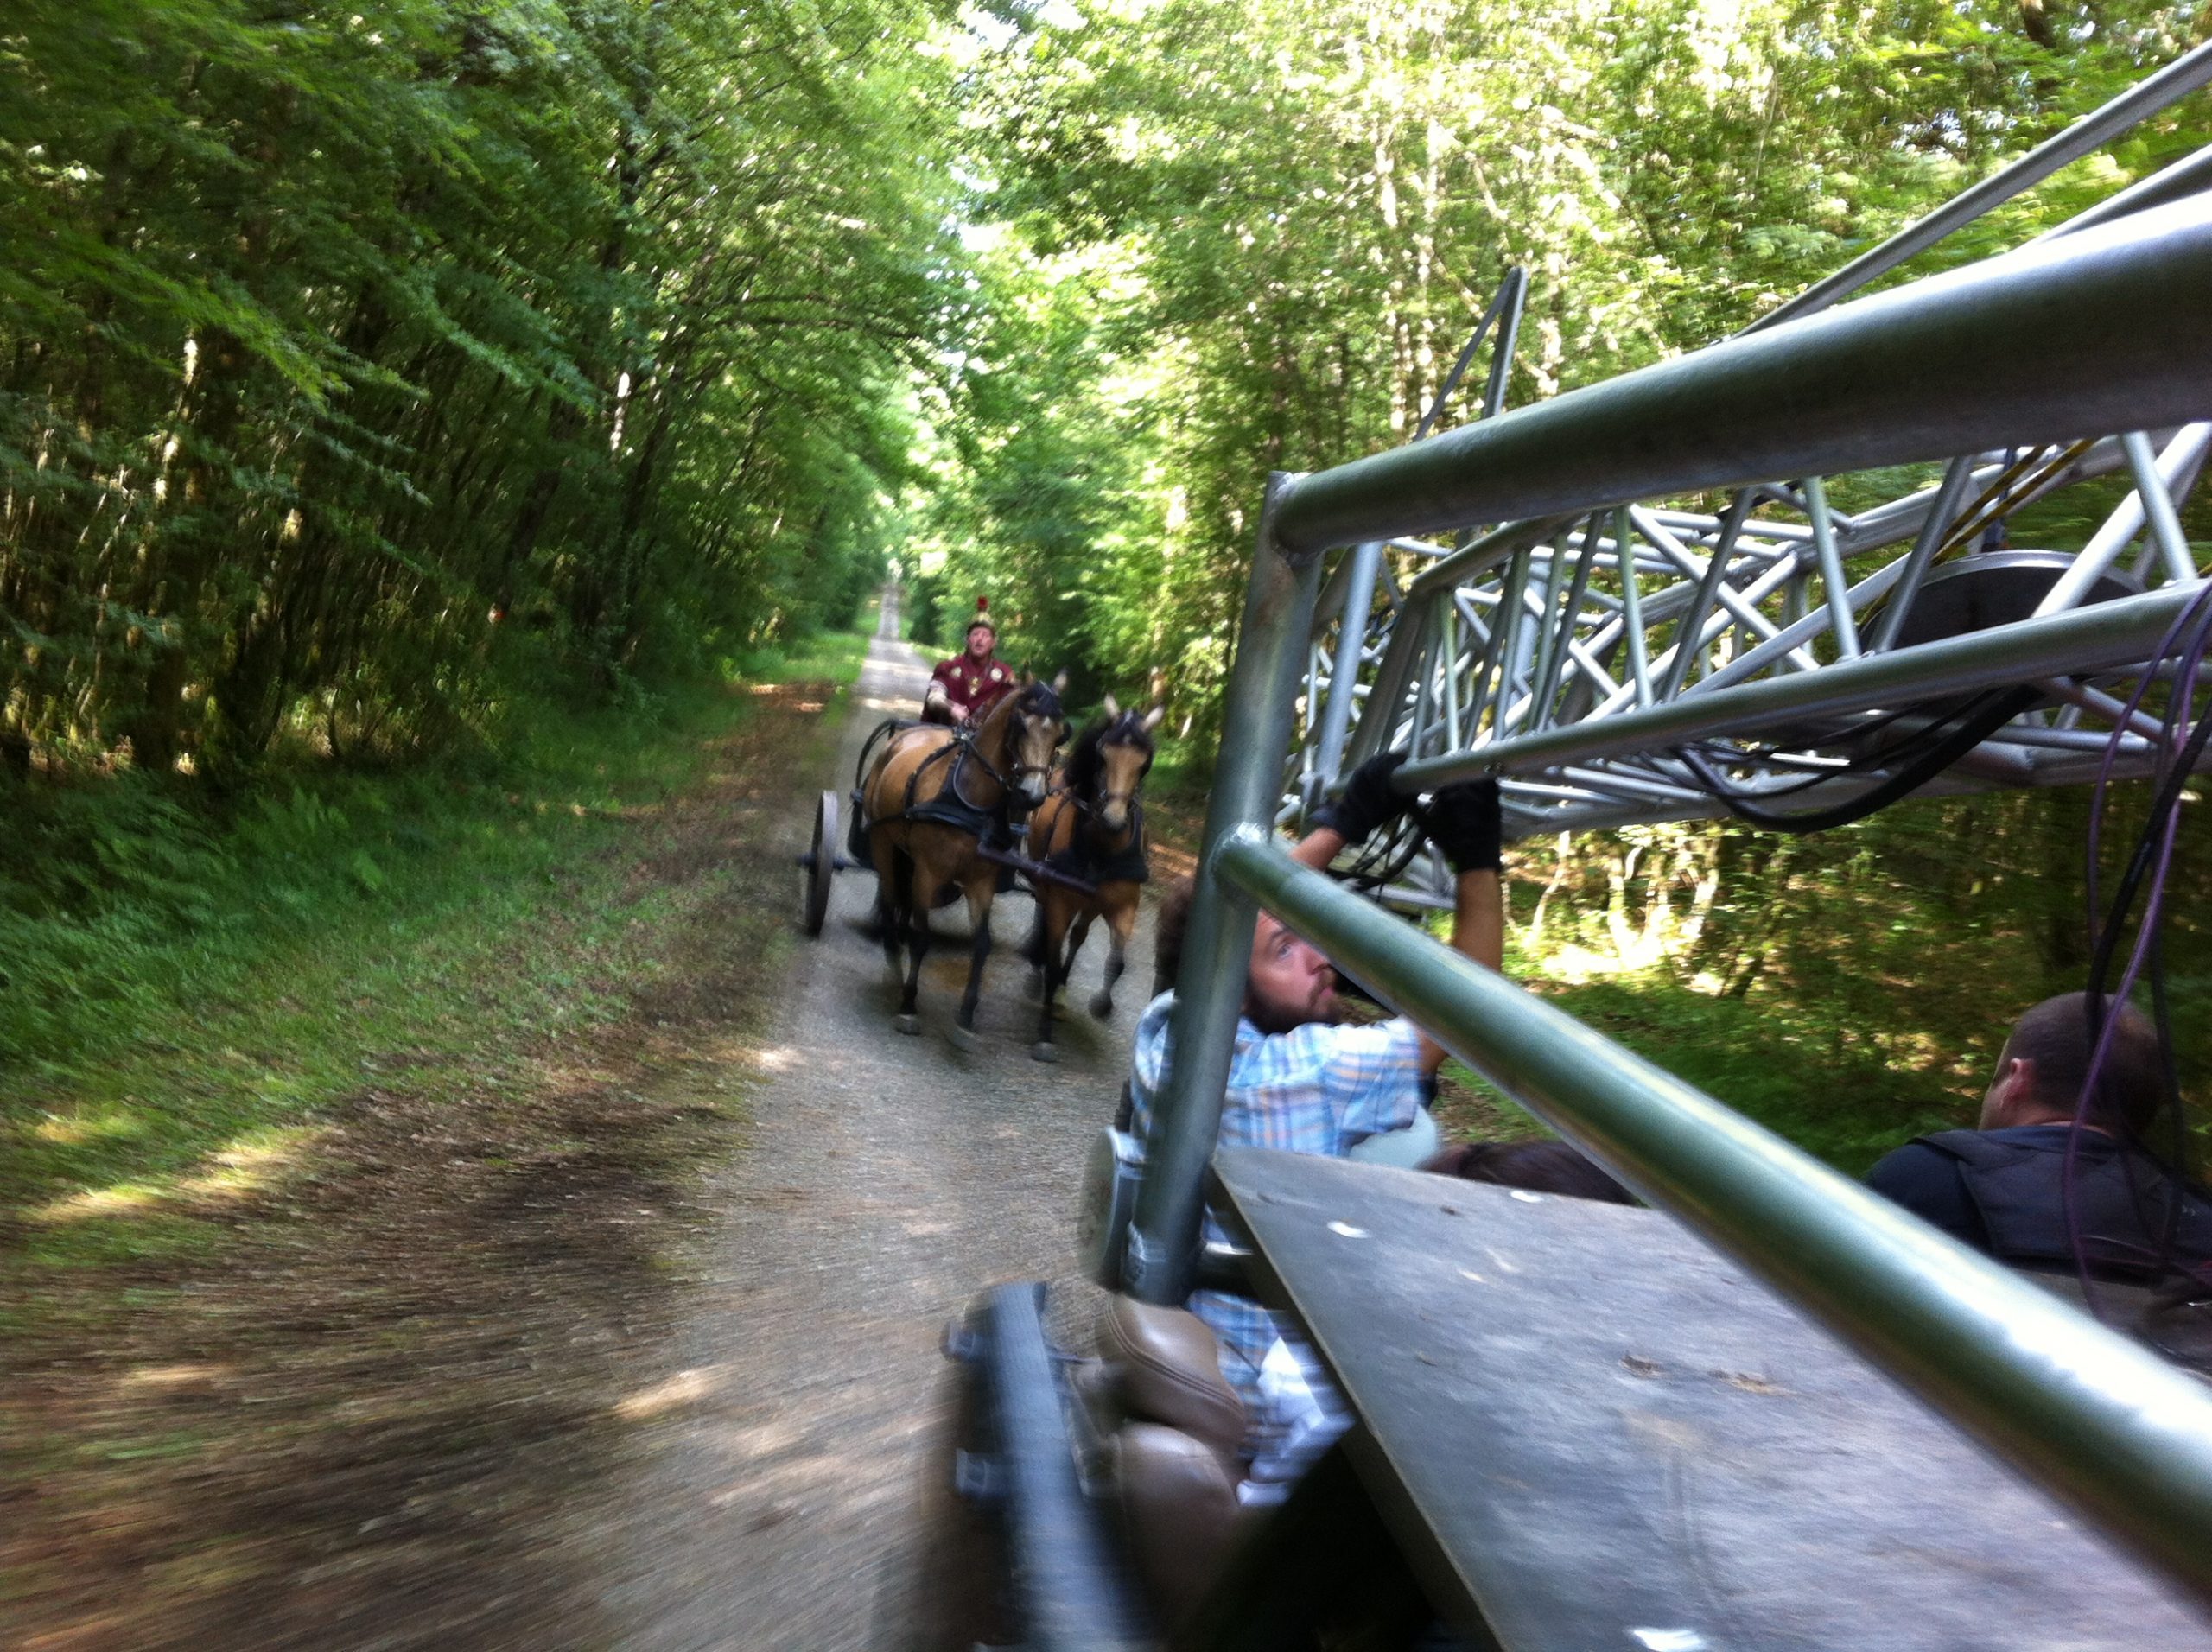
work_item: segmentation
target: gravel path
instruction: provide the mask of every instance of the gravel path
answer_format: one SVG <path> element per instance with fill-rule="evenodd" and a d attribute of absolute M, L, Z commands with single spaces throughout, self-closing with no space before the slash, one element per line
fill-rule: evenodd
<path fill-rule="evenodd" d="M 880 947 L 858 929 L 874 898 L 872 874 L 841 873 L 823 935 L 797 944 L 782 1016 L 765 1058 L 773 1076 L 753 1093 L 749 1145 L 719 1176 L 707 1202 L 722 1213 L 684 1335 L 683 1372 L 662 1388 L 669 1414 L 651 1437 L 635 1484 L 611 1490 L 603 1512 L 620 1524 L 626 1562 L 605 1603 L 630 1652 L 715 1648 L 831 1652 L 887 1643 L 890 1626 L 876 1617 L 917 1534 L 915 1508 L 941 1383 L 941 1328 L 982 1287 L 1006 1278 L 1064 1276 L 1070 1262 L 1076 1184 L 1090 1136 L 1110 1117 L 1149 969 L 1150 933 L 1141 931 L 1113 1023 L 1101 1026 L 1078 1009 L 1062 1022 L 1056 1068 L 1028 1058 L 1033 1012 L 1017 949 L 1032 918 L 1025 896 L 1001 897 L 976 1054 L 961 1055 L 944 1039 L 967 963 L 965 944 L 950 944 L 925 968 L 921 1038 L 897 1036 Z M 832 774 L 794 778 L 791 842 L 803 843 L 820 786 L 848 791 L 861 742 L 885 715 L 913 715 L 928 668 L 898 636 L 895 603 L 888 598 Z M 1079 1007 L 1096 982 L 1104 946 L 1094 939 L 1063 1002 Z M 964 908 L 938 914 L 941 937 L 964 931 Z"/>

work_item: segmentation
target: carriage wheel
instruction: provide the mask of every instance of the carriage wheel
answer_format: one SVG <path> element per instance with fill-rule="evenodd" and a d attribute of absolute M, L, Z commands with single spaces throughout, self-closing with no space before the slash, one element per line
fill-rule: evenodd
<path fill-rule="evenodd" d="M 821 934 L 828 911 L 831 885 L 841 850 L 840 806 L 837 794 L 830 790 L 821 792 L 815 819 L 811 851 L 803 862 L 802 922 L 805 934 L 814 937 Z"/>

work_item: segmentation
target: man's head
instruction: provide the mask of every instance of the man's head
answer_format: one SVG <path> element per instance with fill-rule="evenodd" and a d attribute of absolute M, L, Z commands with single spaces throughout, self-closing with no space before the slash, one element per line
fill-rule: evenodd
<path fill-rule="evenodd" d="M 965 651 L 969 658 L 979 662 L 988 658 L 995 648 L 995 628 L 988 620 L 978 618 L 969 627 L 966 635 Z"/>
<path fill-rule="evenodd" d="M 1308 1023 L 1335 1020 L 1338 1009 L 1336 972 L 1324 955 L 1273 917 L 1263 913 L 1257 918 L 1243 1013 L 1264 1033 L 1285 1032 Z"/>
<path fill-rule="evenodd" d="M 1336 972 L 1319 950 L 1263 913 L 1257 921 L 1243 1011 L 1264 1033 L 1282 1032 L 1312 1022 L 1337 1019 Z M 1155 924 L 1154 993 L 1175 988 L 1194 888 L 1191 879 L 1178 879 L 1164 893 Z"/>
<path fill-rule="evenodd" d="M 1978 1128 L 1986 1130 L 2022 1125 L 2070 1121 L 2080 1106 L 2095 1040 L 2090 1025 L 2090 994 L 2078 992 L 2057 995 L 2036 1005 L 2019 1019 L 2008 1037 L 1983 1100 Z M 2129 1004 L 2115 1007 L 2107 997 L 2101 1001 L 2117 1019 L 2109 1048 L 2085 1115 L 2085 1122 L 2095 1128 L 2133 1135 L 2144 1134 L 2164 1098 L 2164 1082 L 2156 1031 L 2149 1019 Z"/>

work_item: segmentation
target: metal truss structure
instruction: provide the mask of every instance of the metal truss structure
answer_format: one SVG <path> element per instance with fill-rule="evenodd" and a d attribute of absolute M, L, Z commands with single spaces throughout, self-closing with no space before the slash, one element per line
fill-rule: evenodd
<path fill-rule="evenodd" d="M 2141 666 L 2203 578 L 2177 517 L 2212 451 L 2202 364 L 2212 328 L 2212 148 L 2179 162 L 2013 252 L 1831 310 L 1829 307 L 1946 234 L 2212 79 L 2212 48 L 2201 48 L 1730 341 L 1510 415 L 1498 410 L 1522 285 L 1514 271 L 1444 392 L 1497 324 L 1482 417 L 1438 437 L 1433 409 L 1408 447 L 1283 485 L 1272 507 L 1277 546 L 1296 556 L 1344 545 L 1317 602 L 1281 823 L 1294 823 L 1350 766 L 1382 749 L 1409 749 L 1408 784 L 1491 773 L 1503 778 L 1510 836 L 1733 815 L 1792 830 L 1835 823 L 1904 794 L 2054 785 L 2148 772 L 2160 758 L 2161 723 L 2115 696 L 2112 675 Z M 1359 869 L 1402 902 L 1435 900 L 1446 881 L 1409 831 Z"/>

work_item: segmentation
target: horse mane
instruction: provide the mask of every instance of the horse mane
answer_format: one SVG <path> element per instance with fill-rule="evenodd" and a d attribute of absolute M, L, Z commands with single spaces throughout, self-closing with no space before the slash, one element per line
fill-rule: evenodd
<path fill-rule="evenodd" d="M 1109 744 L 1138 746 L 1149 756 L 1154 749 L 1154 742 L 1140 714 L 1126 708 L 1110 718 L 1103 715 L 1089 726 L 1073 744 L 1064 766 L 1064 782 L 1068 791 L 1086 801 L 1094 797 L 1103 769 L 1103 748 Z"/>

